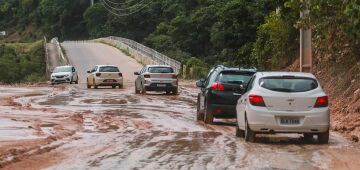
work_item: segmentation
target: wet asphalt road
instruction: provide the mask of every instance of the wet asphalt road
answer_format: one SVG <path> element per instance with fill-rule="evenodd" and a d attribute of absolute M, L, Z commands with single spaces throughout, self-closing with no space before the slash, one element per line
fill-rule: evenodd
<path fill-rule="evenodd" d="M 65 155 L 63 160 L 52 166 L 48 169 L 360 169 L 360 164 L 358 160 L 360 154 L 359 146 L 354 144 L 335 133 L 331 133 L 330 144 L 326 145 L 318 145 L 315 140 L 310 143 L 305 143 L 299 135 L 280 135 L 264 136 L 259 139 L 257 143 L 247 143 L 241 138 L 235 138 L 234 120 L 216 120 L 215 125 L 208 125 L 195 121 L 195 104 L 197 89 L 191 88 L 188 82 L 182 82 L 179 96 L 169 96 L 158 93 L 152 93 L 148 95 L 135 95 L 133 90 L 134 72 L 140 70 L 141 65 L 115 48 L 106 45 L 95 43 L 81 43 L 67 42 L 62 44 L 66 51 L 72 64 L 78 69 L 81 79 L 80 83 L 85 83 L 86 71 L 96 64 L 117 64 L 124 74 L 125 80 L 125 89 L 86 89 L 85 84 L 81 84 L 69 87 L 68 91 L 52 96 L 37 97 L 31 100 L 33 107 L 50 107 L 69 112 L 81 112 L 84 116 L 83 129 L 75 134 L 77 140 L 64 139 L 62 145 L 53 151 Z"/>

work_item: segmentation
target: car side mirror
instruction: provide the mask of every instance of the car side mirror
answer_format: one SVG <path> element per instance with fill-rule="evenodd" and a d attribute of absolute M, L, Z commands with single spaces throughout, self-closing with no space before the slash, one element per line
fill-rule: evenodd
<path fill-rule="evenodd" d="M 202 88 L 206 87 L 205 86 L 205 79 L 200 79 L 200 80 L 196 82 L 196 86 Z"/>
<path fill-rule="evenodd" d="M 140 75 L 140 73 L 138 72 L 134 72 L 134 75 Z"/>
<path fill-rule="evenodd" d="M 76 70 L 74 69 L 72 69 L 72 72 L 76 72 Z"/>
<path fill-rule="evenodd" d="M 87 73 L 91 73 L 91 71 L 87 71 Z"/>
<path fill-rule="evenodd" d="M 239 84 L 241 85 L 237 88 L 234 88 L 233 91 L 234 95 L 241 96 L 245 91 L 244 84 Z"/>

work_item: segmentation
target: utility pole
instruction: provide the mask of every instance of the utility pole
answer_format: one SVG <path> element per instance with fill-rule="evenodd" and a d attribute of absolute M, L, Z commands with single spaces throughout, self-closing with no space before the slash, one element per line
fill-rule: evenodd
<path fill-rule="evenodd" d="M 311 72 L 312 70 L 313 65 L 312 52 L 312 35 L 311 28 L 305 28 L 307 29 L 301 28 L 300 31 L 300 72 Z M 306 8 L 300 12 L 300 17 L 302 18 L 309 17 L 309 13 L 308 4 L 305 4 Z M 306 3 L 306 1 L 301 1 L 304 3 Z"/>
<path fill-rule="evenodd" d="M 94 4 L 94 0 L 90 0 L 91 6 L 95 5 Z"/>

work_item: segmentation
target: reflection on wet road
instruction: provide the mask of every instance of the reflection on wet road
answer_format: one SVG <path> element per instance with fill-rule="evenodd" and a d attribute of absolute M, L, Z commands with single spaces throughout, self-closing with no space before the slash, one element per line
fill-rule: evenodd
<path fill-rule="evenodd" d="M 33 107 L 50 107 L 71 112 L 80 112 L 84 114 L 83 130 L 76 133 L 77 140 L 73 140 L 55 150 L 64 154 L 66 158 L 58 164 L 48 168 L 51 169 L 86 169 L 90 168 L 101 169 L 237 169 L 241 168 L 252 169 L 318 169 L 345 168 L 356 169 L 360 167 L 356 157 L 360 155 L 360 151 L 358 147 L 337 134 L 333 133 L 329 145 L 318 145 L 315 140 L 311 143 L 305 143 L 299 135 L 282 135 L 262 136 L 257 143 L 247 143 L 241 138 L 236 138 L 234 134 L 234 120 L 219 120 L 213 125 L 205 125 L 195 121 L 195 89 L 182 89 L 182 93 L 178 96 L 167 96 L 162 94 L 134 95 L 131 88 L 121 90 L 107 89 L 89 90 L 79 86 L 68 91 L 47 97 L 31 99 Z"/>

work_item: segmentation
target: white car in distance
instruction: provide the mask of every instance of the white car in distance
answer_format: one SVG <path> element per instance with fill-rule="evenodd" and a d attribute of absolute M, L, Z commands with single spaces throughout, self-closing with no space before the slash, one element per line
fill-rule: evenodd
<path fill-rule="evenodd" d="M 72 84 L 73 82 L 76 84 L 78 84 L 78 75 L 76 70 L 75 67 L 71 66 L 58 66 L 51 72 L 50 81 L 52 85 L 57 84 L 64 83 L 68 83 Z"/>
<path fill-rule="evenodd" d="M 244 93 L 238 101 L 237 108 L 237 120 L 238 124 L 236 128 L 236 136 L 244 136 L 246 141 L 255 142 L 256 134 L 277 133 L 299 133 L 304 134 L 304 140 L 312 140 L 314 135 L 317 135 L 318 142 L 322 144 L 328 143 L 329 139 L 330 116 L 329 115 L 328 98 L 324 92 L 315 76 L 310 73 L 286 72 L 258 72 L 253 76 L 248 85 L 244 90 Z"/>
<path fill-rule="evenodd" d="M 119 88 L 123 88 L 123 76 L 118 67 L 113 65 L 96 65 L 93 69 L 87 72 L 89 74 L 87 77 L 87 88 L 91 88 L 92 86 L 96 89 L 100 86 L 111 86 L 112 88 L 116 88 L 117 85 Z"/>

